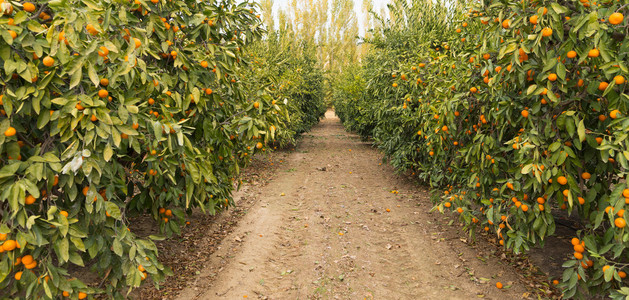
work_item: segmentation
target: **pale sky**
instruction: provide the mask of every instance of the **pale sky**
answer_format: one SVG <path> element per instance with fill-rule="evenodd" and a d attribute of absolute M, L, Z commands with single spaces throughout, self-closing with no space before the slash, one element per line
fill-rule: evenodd
<path fill-rule="evenodd" d="M 359 34 L 363 35 L 365 30 L 363 24 L 362 25 L 363 20 L 360 16 L 362 9 L 362 0 L 354 0 L 354 10 L 356 14 L 358 20 Z M 289 0 L 273 0 L 273 13 L 276 19 L 277 17 L 277 12 L 280 10 L 284 10 L 288 6 Z M 390 0 L 372 0 L 374 7 L 375 12 L 380 12 L 383 7 L 384 9 Z"/>

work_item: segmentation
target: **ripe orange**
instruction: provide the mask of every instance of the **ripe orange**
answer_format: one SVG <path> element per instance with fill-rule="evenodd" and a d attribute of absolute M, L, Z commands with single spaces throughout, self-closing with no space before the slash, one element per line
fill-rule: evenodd
<path fill-rule="evenodd" d="M 503 288 L 503 284 L 501 282 L 497 282 L 496 285 L 496 286 L 498 289 L 502 289 Z"/>
<path fill-rule="evenodd" d="M 98 95 L 100 98 L 104 98 L 108 96 L 109 94 L 107 90 L 103 89 L 101 89 L 100 91 L 99 89 Z"/>
<path fill-rule="evenodd" d="M 258 109 L 260 105 L 259 102 L 254 102 L 253 104 L 254 108 Z"/>
<path fill-rule="evenodd" d="M 523 110 L 522 109 L 521 114 L 524 118 L 528 118 L 529 114 L 528 110 Z"/>
<path fill-rule="evenodd" d="M 547 27 L 542 30 L 542 36 L 545 37 L 551 36 L 553 32 L 551 28 L 550 28 Z"/>
<path fill-rule="evenodd" d="M 35 11 L 36 9 L 35 5 L 34 4 L 29 2 L 25 2 L 24 4 L 23 2 L 23 10 L 27 12 L 31 12 L 31 13 Z"/>
<path fill-rule="evenodd" d="M 14 250 L 17 246 L 17 244 L 15 240 L 6 240 L 2 245 L 3 250 L 6 251 L 10 251 Z"/>
<path fill-rule="evenodd" d="M 588 57 L 598 57 L 600 54 L 599 50 L 595 48 L 596 49 L 593 49 L 589 50 L 588 55 Z"/>
<path fill-rule="evenodd" d="M 610 117 L 613 119 L 615 119 L 621 116 L 619 115 L 621 114 L 619 110 L 612 110 L 610 113 Z"/>
<path fill-rule="evenodd" d="M 6 137 L 10 137 L 15 135 L 16 133 L 16 129 L 12 127 L 9 127 L 9 128 L 5 130 L 4 134 Z"/>
<path fill-rule="evenodd" d="M 98 49 L 100 49 L 100 51 L 98 51 L 98 55 L 102 57 L 106 57 L 109 53 L 109 51 L 106 47 L 102 46 Z"/>
<path fill-rule="evenodd" d="M 85 299 L 87 296 L 87 294 L 83 292 L 79 292 L 78 295 L 78 299 L 83 300 L 81 299 Z"/>
<path fill-rule="evenodd" d="M 33 204 L 36 200 L 35 196 L 29 195 L 25 198 L 25 204 L 28 205 Z"/>
<path fill-rule="evenodd" d="M 104 86 L 108 86 L 109 84 L 109 80 L 107 78 L 104 78 L 100 79 L 100 85 Z"/>
<path fill-rule="evenodd" d="M 67 211 L 60 211 L 60 214 L 66 217 L 66 219 L 69 215 Z"/>
<path fill-rule="evenodd" d="M 583 172 L 581 176 L 584 180 L 587 180 L 591 178 L 591 174 L 587 172 Z"/>
<path fill-rule="evenodd" d="M 568 58 L 575 58 L 577 55 L 576 51 L 571 50 L 571 51 L 568 52 L 567 55 Z"/>
<path fill-rule="evenodd" d="M 263 146 L 264 145 L 260 142 L 259 141 L 256 145 L 257 150 L 258 149 L 261 149 Z"/>
<path fill-rule="evenodd" d="M 550 75 L 549 73 L 548 80 L 553 81 L 553 82 L 557 80 L 557 74 L 553 73 L 551 73 Z"/>
<path fill-rule="evenodd" d="M 611 14 L 609 17 L 609 23 L 613 25 L 617 25 L 623 22 L 624 18 L 623 14 L 618 12 Z"/>
<path fill-rule="evenodd" d="M 502 23 L 502 27 L 505 29 L 509 29 L 510 25 L 510 21 L 509 19 L 505 19 Z"/>
<path fill-rule="evenodd" d="M 48 56 L 46 56 L 42 61 L 43 65 L 47 67 L 50 67 L 54 65 L 55 61 L 52 57 Z"/>
<path fill-rule="evenodd" d="M 578 252 L 574 252 L 574 257 L 578 260 L 584 259 L 583 258 L 583 254 Z"/>
<path fill-rule="evenodd" d="M 142 44 L 141 40 L 137 38 L 133 38 L 134 42 L 134 45 L 136 49 L 140 47 Z"/>
<path fill-rule="evenodd" d="M 169 209 L 165 211 L 165 215 L 168 217 L 171 217 L 172 215 L 172 211 Z"/>
<path fill-rule="evenodd" d="M 609 85 L 608 83 L 603 81 L 599 83 L 598 90 L 603 91 L 605 91 Z"/>
<path fill-rule="evenodd" d="M 614 77 L 614 80 L 616 85 L 620 85 L 624 83 L 625 83 L 625 79 L 622 75 L 618 75 Z"/>
<path fill-rule="evenodd" d="M 93 114 L 90 118 L 90 120 L 93 122 L 95 122 L 99 119 L 94 115 Z"/>
<path fill-rule="evenodd" d="M 614 222 L 615 226 L 619 228 L 624 228 L 626 225 L 626 220 L 625 222 L 624 218 L 620 217 L 618 218 L 616 218 Z"/>
<path fill-rule="evenodd" d="M 535 16 L 531 16 L 529 19 L 529 21 L 531 24 L 535 24 L 534 25 L 538 23 L 538 17 L 537 15 L 533 15 Z"/>
<path fill-rule="evenodd" d="M 567 178 L 563 176 L 559 176 L 557 179 L 557 182 L 562 185 L 566 185 L 567 183 Z"/>
<path fill-rule="evenodd" d="M 68 291 L 63 291 L 62 294 L 64 297 L 69 297 L 70 295 Z"/>
<path fill-rule="evenodd" d="M 475 87 L 471 87 L 470 90 L 471 93 L 475 93 L 479 90 Z"/>
<path fill-rule="evenodd" d="M 18 273 L 17 271 L 15 275 L 14 276 L 15 280 L 20 281 L 22 276 L 22 273 L 24 272 L 20 271 Z"/>
<path fill-rule="evenodd" d="M 13 39 L 16 39 L 17 38 L 17 34 L 16 32 L 12 30 L 8 30 L 8 32 Z"/>
<path fill-rule="evenodd" d="M 619 277 L 623 279 L 626 278 L 627 274 L 623 271 L 619 271 L 618 273 Z"/>

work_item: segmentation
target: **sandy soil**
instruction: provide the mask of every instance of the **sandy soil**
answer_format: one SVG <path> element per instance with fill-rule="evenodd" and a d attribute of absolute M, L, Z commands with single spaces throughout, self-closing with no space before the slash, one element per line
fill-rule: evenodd
<path fill-rule="evenodd" d="M 186 278 L 187 286 L 177 294 L 178 299 L 479 299 L 517 299 L 531 297 L 530 289 L 541 288 L 524 279 L 521 269 L 490 253 L 495 251 L 469 246 L 470 241 L 462 234 L 456 221 L 443 225 L 444 217 L 436 213 L 429 213 L 431 206 L 428 191 L 397 176 L 389 166 L 381 163 L 381 156 L 371 145 L 344 131 L 338 119 L 330 110 L 324 120 L 305 136 L 296 151 L 287 155 L 270 182 L 250 192 L 258 201 L 251 202 L 238 222 L 211 254 L 196 275 Z M 506 285 L 501 291 L 494 286 L 499 281 Z"/>

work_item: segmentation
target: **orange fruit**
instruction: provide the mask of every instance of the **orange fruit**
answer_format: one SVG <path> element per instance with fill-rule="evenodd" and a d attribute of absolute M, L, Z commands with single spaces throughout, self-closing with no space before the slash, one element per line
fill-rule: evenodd
<path fill-rule="evenodd" d="M 16 133 L 16 129 L 12 127 L 9 127 L 9 128 L 5 130 L 4 134 L 6 137 L 10 137 L 15 135 Z"/>
<path fill-rule="evenodd" d="M 13 39 L 17 38 L 17 34 L 16 32 L 12 30 L 8 30 L 8 32 Z"/>
<path fill-rule="evenodd" d="M 136 49 L 140 47 L 142 44 L 141 40 L 140 40 L 137 38 L 133 38 L 135 47 Z"/>
<path fill-rule="evenodd" d="M 557 80 L 557 74 L 553 73 L 551 73 L 550 75 L 549 73 L 548 80 L 553 81 L 553 82 Z"/>
<path fill-rule="evenodd" d="M 23 256 L 21 260 L 24 265 L 28 265 L 32 263 L 34 260 L 32 255 L 27 255 Z"/>
<path fill-rule="evenodd" d="M 209 95 L 213 93 L 211 92 L 213 92 L 211 88 L 207 88 L 205 91 L 206 94 Z"/>
<path fill-rule="evenodd" d="M 505 19 L 502 23 L 502 27 L 505 29 L 508 29 L 510 26 L 510 21 L 509 19 Z"/>
<path fill-rule="evenodd" d="M 623 22 L 624 18 L 623 14 L 618 12 L 611 14 L 609 17 L 609 23 L 613 25 L 617 25 Z"/>
<path fill-rule="evenodd" d="M 608 265 L 606 265 L 602 267 L 603 272 L 604 272 L 611 267 Z"/>
<path fill-rule="evenodd" d="M 550 28 L 547 27 L 542 30 L 542 36 L 545 37 L 551 36 L 553 32 L 551 28 Z"/>
<path fill-rule="evenodd" d="M 571 240 L 571 244 L 574 246 L 577 245 L 581 243 L 579 239 L 575 237 L 576 238 L 572 238 Z"/>
<path fill-rule="evenodd" d="M 497 282 L 496 285 L 496 286 L 498 289 L 502 289 L 503 288 L 503 284 L 501 282 Z"/>
<path fill-rule="evenodd" d="M 55 61 L 52 57 L 48 56 L 46 56 L 42 61 L 43 65 L 47 67 L 50 67 L 54 65 Z"/>
<path fill-rule="evenodd" d="M 571 51 L 568 52 L 567 55 L 568 58 L 575 58 L 577 55 L 576 51 L 571 50 Z"/>
<path fill-rule="evenodd" d="M 90 120 L 93 122 L 95 122 L 99 119 L 94 115 L 93 114 L 90 118 Z"/>
<path fill-rule="evenodd" d="M 612 110 L 610 113 L 610 117 L 613 119 L 615 119 L 619 117 L 620 115 L 620 111 L 618 110 Z"/>
<path fill-rule="evenodd" d="M 70 295 L 68 291 L 63 291 L 62 294 L 64 297 L 69 297 Z"/>
<path fill-rule="evenodd" d="M 109 51 L 106 47 L 102 46 L 98 48 L 101 50 L 98 51 L 98 55 L 102 57 L 106 57 L 109 53 Z"/>
<path fill-rule="evenodd" d="M 104 98 L 108 96 L 109 94 L 107 90 L 103 89 L 101 89 L 100 91 L 99 89 L 98 95 L 100 98 Z"/>
<path fill-rule="evenodd" d="M 567 183 L 567 178 L 563 176 L 559 176 L 557 179 L 557 182 L 562 185 L 566 185 Z"/>
<path fill-rule="evenodd" d="M 523 110 L 522 109 L 521 114 L 524 118 L 528 118 L 529 114 L 528 110 Z"/>
<path fill-rule="evenodd" d="M 603 91 L 605 91 L 609 85 L 608 83 L 603 81 L 599 83 L 598 90 Z"/>
<path fill-rule="evenodd" d="M 108 86 L 109 84 L 109 80 L 107 78 L 104 78 L 100 79 L 100 85 L 104 86 Z"/>
<path fill-rule="evenodd" d="M 624 196 L 622 197 L 629 198 L 629 189 L 624 189 L 622 195 Z"/>
<path fill-rule="evenodd" d="M 207 61 L 203 61 L 199 64 L 204 68 L 207 68 L 208 67 L 208 63 Z"/>
<path fill-rule="evenodd" d="M 625 83 L 625 79 L 622 75 L 618 75 L 614 77 L 614 80 L 616 85 L 620 85 L 624 83 Z"/>
<path fill-rule="evenodd" d="M 626 279 L 627 274 L 623 271 L 619 271 L 618 273 L 619 277 L 624 279 L 625 277 Z"/>
<path fill-rule="evenodd" d="M 23 10 L 31 13 L 35 11 L 36 9 L 35 5 L 34 4 L 29 2 L 25 2 L 24 4 L 23 2 Z"/>
<path fill-rule="evenodd" d="M 253 104 L 254 108 L 258 109 L 260 105 L 259 102 L 254 102 Z"/>
<path fill-rule="evenodd" d="M 10 251 L 14 250 L 17 246 L 17 244 L 15 240 L 6 240 L 2 245 L 3 250 L 6 251 Z"/>
<path fill-rule="evenodd" d="M 584 259 L 583 258 L 583 254 L 578 252 L 574 252 L 574 257 L 578 260 Z"/>
<path fill-rule="evenodd" d="M 165 211 L 165 215 L 168 217 L 171 217 L 172 215 L 172 211 L 169 209 Z"/>
<path fill-rule="evenodd" d="M 471 87 L 470 90 L 471 93 L 475 93 L 479 90 L 475 87 Z"/>
<path fill-rule="evenodd" d="M 534 25 L 538 23 L 538 17 L 537 15 L 533 15 L 535 16 L 531 16 L 529 19 L 529 21 L 531 24 L 535 24 Z"/>
<path fill-rule="evenodd" d="M 17 271 L 15 275 L 14 276 L 15 280 L 20 281 L 22 276 L 22 273 L 24 272 L 20 271 L 18 273 Z"/>
<path fill-rule="evenodd" d="M 66 219 L 69 215 L 67 211 L 60 211 L 60 215 L 62 215 L 66 217 Z"/>
<path fill-rule="evenodd" d="M 593 49 L 589 50 L 588 55 L 588 57 L 598 57 L 600 54 L 599 50 L 595 48 L 596 49 Z"/>
<path fill-rule="evenodd" d="M 35 196 L 29 195 L 25 198 L 25 204 L 28 205 L 33 204 L 36 200 Z"/>
<path fill-rule="evenodd" d="M 624 228 L 626 225 L 626 220 L 625 222 L 624 218 L 620 217 L 618 218 L 616 218 L 614 222 L 615 226 L 619 228 Z"/>
<path fill-rule="evenodd" d="M 583 172 L 581 176 L 583 179 L 587 180 L 591 178 L 591 174 L 587 172 Z"/>
<path fill-rule="evenodd" d="M 263 146 L 264 145 L 260 142 L 259 141 L 256 145 L 257 150 L 258 149 L 261 149 Z"/>
<path fill-rule="evenodd" d="M 83 300 L 81 299 L 85 299 L 87 296 L 87 294 L 83 292 L 79 292 L 78 295 L 78 299 Z"/>

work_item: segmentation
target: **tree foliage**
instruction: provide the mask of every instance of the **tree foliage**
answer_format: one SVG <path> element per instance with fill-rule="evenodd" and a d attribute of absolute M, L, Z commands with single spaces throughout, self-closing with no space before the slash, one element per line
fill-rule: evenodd
<path fill-rule="evenodd" d="M 579 2 L 545 1 L 507 1 L 441 2 L 415 0 L 410 2 L 398 1 L 389 6 L 391 17 L 373 30 L 373 38 L 367 39 L 372 49 L 363 60 L 362 67 L 340 78 L 335 103 L 337 112 L 348 127 L 373 138 L 395 167 L 412 172 L 441 192 L 434 197 L 436 210 L 458 213 L 468 229 L 480 228 L 494 233 L 505 247 L 519 252 L 543 245 L 546 237 L 555 233 L 557 215 L 563 212 L 576 216 L 581 226 L 573 243 L 575 252 L 565 264 L 562 287 L 566 298 L 601 293 L 622 299 L 629 293 L 624 281 L 629 260 L 629 233 L 626 228 L 625 206 L 629 203 L 629 188 L 626 183 L 628 164 L 627 132 L 629 127 L 627 84 L 628 27 L 626 18 L 628 3 L 624 1 Z"/>
<path fill-rule="evenodd" d="M 318 119 L 320 113 L 303 106 L 290 108 L 262 86 L 252 84 L 251 70 L 255 65 L 245 53 L 265 32 L 253 2 L 219 1 L 152 1 L 55 0 L 30 2 L 0 1 L 0 54 L 1 76 L 0 115 L 0 206 L 0 296 L 27 299 L 67 296 L 81 299 L 100 292 L 119 299 L 149 276 L 156 285 L 171 272 L 159 260 L 154 241 L 180 233 L 187 213 L 197 208 L 212 214 L 233 204 L 231 196 L 240 169 L 246 166 L 253 154 L 263 151 L 276 137 L 297 132 L 285 122 L 289 112 L 302 113 L 310 126 Z M 140 238 L 129 229 L 130 216 L 149 213 L 163 234 Z M 87 284 L 74 276 L 81 267 L 88 268 L 99 277 L 100 284 Z"/>

